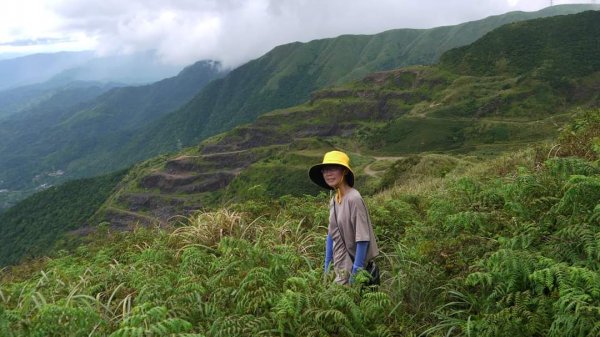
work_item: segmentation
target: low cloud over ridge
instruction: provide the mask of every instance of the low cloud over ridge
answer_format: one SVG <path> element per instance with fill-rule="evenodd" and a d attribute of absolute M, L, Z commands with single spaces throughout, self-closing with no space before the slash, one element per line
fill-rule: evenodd
<path fill-rule="evenodd" d="M 37 20 L 31 23 L 24 20 L 23 27 L 18 26 L 19 22 L 6 19 L 12 25 L 2 30 L 10 34 L 0 35 L 0 46 L 19 46 L 10 41 L 30 41 L 20 46 L 32 46 L 36 40 L 40 40 L 39 45 L 50 44 L 54 41 L 77 48 L 75 41 L 81 41 L 81 49 L 93 48 L 101 54 L 126 53 L 151 49 L 157 51 L 164 62 L 173 64 L 184 65 L 203 59 L 219 60 L 226 66 L 235 66 L 261 55 L 278 45 L 295 41 L 304 41 L 347 34 L 372 34 L 395 28 L 428 28 L 445 25 L 450 25 L 516 10 L 531 11 L 540 9 L 549 5 L 549 1 L 533 0 L 454 0 L 444 1 L 432 0 L 410 1 L 386 0 L 369 1 L 349 0 L 176 0 L 169 1 L 153 0 L 107 0 L 101 1 L 79 0 L 21 0 L 22 6 L 34 6 L 31 16 Z M 13 3 L 9 9 L 0 4 L 0 10 L 8 17 L 10 11 L 21 10 L 18 4 Z M 42 39 L 31 34 L 44 34 Z M 567 0 L 559 3 L 574 3 Z"/>

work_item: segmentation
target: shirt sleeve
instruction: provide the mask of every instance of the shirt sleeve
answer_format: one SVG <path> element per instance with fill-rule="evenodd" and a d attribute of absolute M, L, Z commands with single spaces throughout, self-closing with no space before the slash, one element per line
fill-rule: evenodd
<path fill-rule="evenodd" d="M 325 271 L 328 271 L 329 267 L 330 264 L 333 259 L 333 240 L 330 235 L 326 235 L 326 250 L 324 267 Z"/>
<path fill-rule="evenodd" d="M 369 243 L 368 241 L 359 241 L 361 242 L 357 242 L 357 246 L 355 259 L 353 265 L 352 274 L 355 274 L 359 268 L 364 268 L 366 255 L 367 255 L 367 251 Z"/>
<path fill-rule="evenodd" d="M 370 233 L 369 226 L 370 228 L 370 223 L 368 215 L 368 211 L 365 204 L 361 197 L 359 197 L 352 200 L 351 211 L 352 209 L 352 220 L 355 226 L 355 242 L 366 241 L 370 241 Z"/>

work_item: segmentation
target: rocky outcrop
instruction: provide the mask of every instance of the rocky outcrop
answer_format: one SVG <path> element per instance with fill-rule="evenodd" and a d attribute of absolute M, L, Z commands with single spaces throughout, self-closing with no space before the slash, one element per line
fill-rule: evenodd
<path fill-rule="evenodd" d="M 112 208 L 105 211 L 103 218 L 107 220 L 110 224 L 111 228 L 123 231 L 132 229 L 136 226 L 142 226 L 147 227 L 161 224 L 159 220 L 145 215 L 128 211 L 117 209 Z"/>
<path fill-rule="evenodd" d="M 173 208 L 180 207 L 184 204 L 184 200 L 179 198 L 173 197 L 169 197 L 161 195 L 156 195 L 145 193 L 133 193 L 131 194 L 125 194 L 119 197 L 119 202 L 127 207 L 131 211 L 137 212 L 142 211 L 146 212 L 165 207 L 169 207 Z"/>
<path fill-rule="evenodd" d="M 202 173 L 171 174 L 164 172 L 158 172 L 152 173 L 142 178 L 140 182 L 140 187 L 147 189 L 153 189 L 158 188 L 163 193 L 197 193 L 214 191 L 224 187 L 239 173 L 239 169 L 232 171 L 222 171 Z"/>
<path fill-rule="evenodd" d="M 203 154 L 215 154 L 241 151 L 264 146 L 286 144 L 291 141 L 289 137 L 279 132 L 279 130 L 272 128 L 256 126 L 247 126 L 234 129 L 220 141 L 218 143 L 205 145 L 201 150 Z"/>

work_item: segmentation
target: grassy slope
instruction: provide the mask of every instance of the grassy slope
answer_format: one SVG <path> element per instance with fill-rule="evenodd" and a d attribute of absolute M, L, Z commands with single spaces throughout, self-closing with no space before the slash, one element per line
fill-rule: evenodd
<path fill-rule="evenodd" d="M 366 194 L 379 190 L 382 174 L 370 170 L 379 157 L 398 157 L 427 152 L 440 152 L 466 155 L 489 156 L 553 138 L 560 126 L 569 120 L 572 107 L 598 104 L 598 95 L 592 89 L 598 85 L 597 67 L 591 61 L 593 73 L 583 77 L 567 74 L 564 78 L 570 85 L 556 85 L 538 72 L 540 65 L 562 57 L 559 52 L 543 54 L 544 59 L 524 73 L 487 76 L 462 75 L 447 71 L 447 62 L 438 67 L 412 67 L 369 75 L 362 80 L 314 93 L 310 102 L 292 108 L 276 110 L 259 117 L 257 121 L 212 138 L 193 148 L 156 160 L 139 167 L 105 209 L 105 218 L 119 227 L 129 221 L 166 223 L 173 216 L 218 203 L 310 193 L 316 193 L 316 189 L 308 183 L 305 172 L 307 163 L 318 162 L 323 152 L 333 148 L 344 149 L 355 158 L 354 166 L 359 174 L 357 184 Z M 594 38 L 586 39 L 588 33 L 593 36 L 600 20 L 586 19 L 599 13 L 590 13 L 539 20 L 519 25 L 523 29 L 510 35 L 502 33 L 506 28 L 499 30 L 508 45 L 511 38 L 522 39 L 532 32 L 550 31 L 581 16 L 578 40 L 589 44 L 592 51 L 596 46 Z M 460 50 L 466 59 L 490 38 L 496 41 L 498 33 L 493 32 L 471 46 Z M 586 64 L 589 60 L 587 53 L 578 53 L 568 60 L 574 64 Z M 552 41 L 537 47 L 546 50 L 561 43 Z M 572 40 L 576 35 L 562 36 Z"/>
<path fill-rule="evenodd" d="M 377 260 L 383 272 L 381 287 L 371 290 L 336 285 L 322 270 L 327 195 L 254 200 L 183 219 L 176 229 L 140 229 L 127 233 L 98 233 L 94 243 L 62 257 L 36 261 L 9 270 L 1 276 L 0 333 L 10 337 L 34 334 L 82 336 L 123 335 L 133 332 L 204 336 L 309 335 L 337 336 L 446 335 L 469 336 L 587 336 L 596 330 L 600 305 L 597 238 L 600 232 L 600 168 L 599 164 L 600 110 L 583 111 L 557 140 L 561 147 L 560 156 L 546 159 L 549 148 L 528 149 L 483 162 L 465 161 L 443 155 L 430 155 L 408 162 L 395 179 L 395 186 L 366 199 L 383 255 Z M 584 147 L 587 157 L 563 157 L 577 154 Z"/>
<path fill-rule="evenodd" d="M 488 75 L 501 73 L 524 74 L 535 69 L 540 77 L 545 77 L 549 80 L 558 81 L 563 77 L 571 77 L 582 76 L 597 71 L 600 67 L 600 61 L 597 56 L 600 52 L 598 37 L 600 33 L 600 11 L 589 11 L 580 14 L 513 23 L 500 28 L 490 33 L 484 38 L 471 45 L 459 48 L 445 54 L 440 61 L 443 66 L 456 72 L 478 75 Z M 572 62 L 573 59 L 586 60 L 586 62 Z"/>

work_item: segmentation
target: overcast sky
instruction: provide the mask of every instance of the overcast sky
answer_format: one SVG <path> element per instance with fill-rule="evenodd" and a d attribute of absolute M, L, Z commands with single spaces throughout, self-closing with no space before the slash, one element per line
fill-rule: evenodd
<path fill-rule="evenodd" d="M 139 50 L 156 49 L 165 62 L 184 66 L 200 59 L 213 59 L 222 61 L 226 66 L 235 66 L 261 55 L 278 45 L 295 41 L 305 41 L 344 34 L 371 34 L 394 28 L 427 28 L 456 24 L 516 10 L 535 11 L 551 5 L 549 0 L 0 0 L 0 53 L 22 53 L 53 52 L 63 50 L 96 50 L 99 54 L 128 53 Z M 558 1 L 553 4 L 588 3 L 593 1 Z"/>

